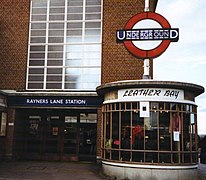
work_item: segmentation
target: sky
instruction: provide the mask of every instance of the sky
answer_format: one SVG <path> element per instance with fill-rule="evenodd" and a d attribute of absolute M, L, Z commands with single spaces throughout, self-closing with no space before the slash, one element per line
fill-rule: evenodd
<path fill-rule="evenodd" d="M 154 70 L 153 79 L 155 80 L 178 81 L 192 83 L 197 84 L 202 86 L 206 89 L 206 22 L 205 24 L 206 16 L 206 0 L 158 0 L 156 11 L 158 13 L 165 17 L 169 22 L 172 28 L 179 28 L 179 41 L 170 43 L 170 45 L 166 51 L 162 55 L 158 57 L 153 60 L 153 72 Z M 206 93 L 201 94 L 203 95 L 198 96 L 195 100 L 198 107 L 198 112 L 197 116 L 198 122 L 198 134 L 206 134 Z"/>

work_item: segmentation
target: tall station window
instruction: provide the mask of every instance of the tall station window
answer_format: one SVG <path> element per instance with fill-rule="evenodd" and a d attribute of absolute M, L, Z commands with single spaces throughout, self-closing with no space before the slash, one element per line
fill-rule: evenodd
<path fill-rule="evenodd" d="M 106 160 L 127 162 L 131 162 L 164 164 L 168 163 L 171 164 L 190 164 L 198 162 L 198 150 L 197 143 L 198 145 L 197 126 L 197 110 L 195 105 L 191 104 L 160 102 L 150 102 L 150 117 L 140 117 L 140 102 L 118 102 L 116 103 L 106 104 L 102 106 L 103 117 L 102 115 L 103 123 L 102 158 Z"/>
<path fill-rule="evenodd" d="M 27 81 L 27 89 L 45 90 L 53 89 L 66 90 L 94 90 L 100 83 L 101 59 L 101 34 L 102 12 L 102 0 L 31 0 L 30 27 L 30 34 L 28 50 Z"/>

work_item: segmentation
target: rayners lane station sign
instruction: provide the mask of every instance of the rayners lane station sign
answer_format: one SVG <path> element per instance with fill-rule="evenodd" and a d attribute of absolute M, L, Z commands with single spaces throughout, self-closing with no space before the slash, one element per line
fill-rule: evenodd
<path fill-rule="evenodd" d="M 9 96 L 8 99 L 8 105 L 10 106 L 14 106 L 39 107 L 39 106 L 44 107 L 69 107 L 78 106 L 87 107 L 96 106 L 100 106 L 102 102 L 102 99 L 98 97 L 94 96 L 88 97 L 87 95 L 86 97 L 82 96 L 72 96 L 68 97 L 62 96 L 35 96 L 37 97 L 33 96 L 31 97 L 29 96 Z"/>
<path fill-rule="evenodd" d="M 169 23 L 164 17 L 159 14 L 151 12 L 143 12 L 145 13 L 141 13 L 134 16 L 128 21 L 123 30 L 117 30 L 117 34 L 116 38 L 118 43 L 124 43 L 124 45 L 129 52 L 135 56 L 142 59 L 153 58 L 155 58 L 161 55 L 168 47 L 171 41 L 172 42 L 177 42 L 179 38 L 179 29 L 177 28 L 171 28 L 170 24 Z M 158 40 L 162 42 L 156 47 L 155 47 L 151 49 L 141 49 L 143 48 L 137 46 L 134 42 L 137 41 L 156 41 Z M 140 23 L 145 20 L 148 20 L 153 21 L 161 26 L 161 28 L 145 28 L 137 29 L 134 27 L 139 25 L 137 24 Z"/>

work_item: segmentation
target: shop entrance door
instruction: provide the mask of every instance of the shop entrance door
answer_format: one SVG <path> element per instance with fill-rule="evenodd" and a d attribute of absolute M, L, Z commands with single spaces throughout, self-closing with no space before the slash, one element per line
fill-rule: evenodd
<path fill-rule="evenodd" d="M 49 160 L 62 160 L 67 161 L 65 160 L 74 161 L 78 161 L 78 153 L 79 149 L 78 144 L 79 139 L 78 135 L 79 127 L 78 129 L 79 116 L 78 114 L 74 115 L 64 115 L 62 112 L 62 115 L 56 116 L 47 116 L 46 133 L 47 131 L 44 142 L 45 142 L 44 149 L 44 154 L 43 159 L 45 158 Z"/>
<path fill-rule="evenodd" d="M 26 135 L 25 138 L 25 149 L 23 154 L 26 159 L 51 160 L 60 160 L 77 161 L 78 159 L 79 148 L 78 144 L 79 140 L 79 114 L 71 115 L 67 115 L 66 113 L 55 111 L 57 112 L 49 112 L 45 115 L 46 114 L 41 114 L 38 116 L 29 116 L 28 125 L 25 130 Z"/>
<path fill-rule="evenodd" d="M 92 161 L 96 159 L 96 134 L 97 112 L 79 112 L 78 110 L 74 111 L 50 110 L 39 110 L 37 111 L 30 111 L 29 110 L 27 114 L 23 114 L 21 110 L 18 113 L 19 119 L 17 120 L 16 131 L 16 139 L 15 144 L 18 149 L 16 152 L 16 156 L 21 157 L 25 159 L 40 160 L 52 160 L 75 161 L 84 161 L 82 160 Z"/>
<path fill-rule="evenodd" d="M 43 122 L 43 129 L 42 138 L 43 142 L 42 155 L 42 159 L 51 160 L 60 160 L 61 150 L 61 142 L 60 144 L 62 133 L 61 135 L 62 127 L 62 119 L 57 115 L 47 115 L 46 121 Z"/>
<path fill-rule="evenodd" d="M 79 116 L 75 115 L 67 115 L 64 117 L 63 128 L 62 146 L 63 152 L 62 150 L 62 155 L 61 159 L 64 160 L 68 160 L 77 161 L 78 159 L 78 154 L 79 148 L 78 146 L 79 138 L 78 134 L 79 130 L 78 123 Z"/>
<path fill-rule="evenodd" d="M 83 161 L 83 160 L 90 161 L 95 161 L 96 159 L 96 140 L 97 130 L 96 132 L 97 124 L 97 114 L 87 113 L 82 113 L 80 114 L 79 137 L 79 159 Z"/>

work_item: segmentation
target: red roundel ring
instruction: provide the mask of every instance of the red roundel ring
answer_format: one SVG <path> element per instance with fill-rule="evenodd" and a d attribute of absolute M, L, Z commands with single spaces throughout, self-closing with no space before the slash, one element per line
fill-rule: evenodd
<path fill-rule="evenodd" d="M 151 58 L 155 58 L 161 55 L 168 47 L 171 41 L 169 40 L 162 40 L 162 41 L 156 48 L 149 50 L 143 50 L 135 46 L 132 41 L 124 41 L 124 45 L 128 51 L 134 55 L 135 56 L 142 59 Z M 125 26 L 125 30 L 127 30 L 132 29 L 134 25 L 138 22 L 142 20 L 149 19 L 151 19 L 159 23 L 162 27 L 163 28 L 167 29 L 171 28 L 170 24 L 169 23 L 164 17 L 159 14 L 151 12 L 145 12 L 136 15 L 131 18 Z"/>

